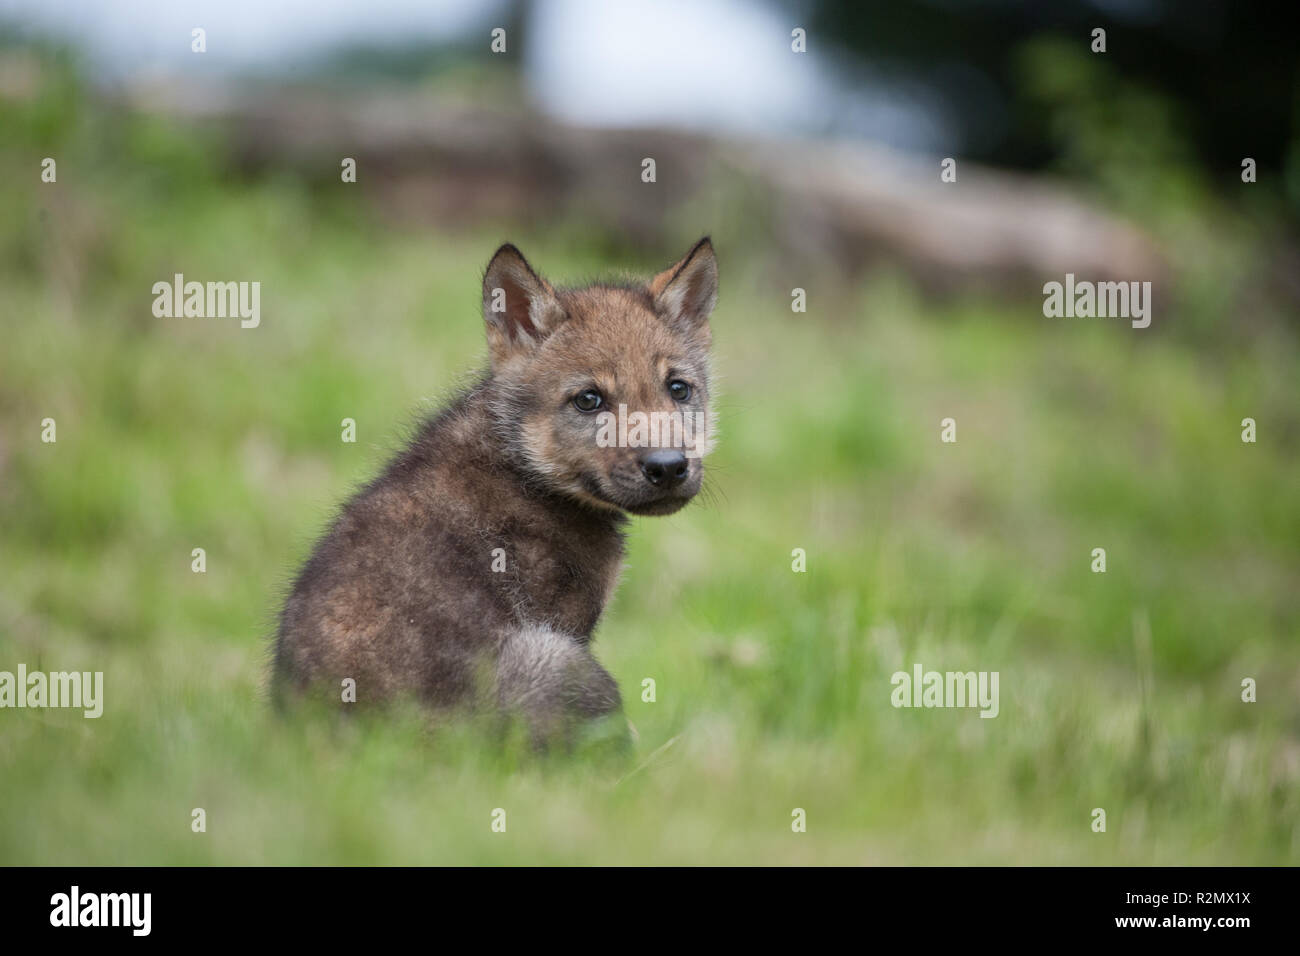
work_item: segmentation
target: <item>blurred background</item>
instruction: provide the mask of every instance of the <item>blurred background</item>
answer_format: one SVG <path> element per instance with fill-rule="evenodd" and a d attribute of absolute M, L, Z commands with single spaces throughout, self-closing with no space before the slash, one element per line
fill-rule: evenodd
<path fill-rule="evenodd" d="M 1293 863 L 1300 859 L 1300 308 L 1300 81 L 1294 39 L 1270 4 L 1205 0 L 678 2 L 375 0 L 367 3 L 0 0 L 0 669 L 104 670 L 105 715 L 0 711 L 0 863 Z M 598 633 L 598 655 L 620 682 L 640 742 L 624 766 L 579 757 L 540 763 L 451 730 L 430 736 L 416 715 L 280 724 L 263 696 L 268 643 L 282 590 L 341 499 L 379 470 L 419 415 L 432 411 L 483 365 L 479 278 L 496 245 L 513 240 L 553 282 L 654 273 L 711 233 L 723 275 L 714 325 L 722 428 L 706 505 L 633 525 L 625 581 Z M 1154 284 L 1151 328 L 1116 319 L 1045 319 L 1042 286 L 1066 275 Z M 925 669 L 1000 671 L 1001 714 L 891 708 L 891 673 Z M 195 281 L 260 281 L 262 323 L 154 317 L 152 287 L 178 272 Z M 511 812 L 508 842 L 488 830 L 493 807 Z M 190 831 L 193 807 L 208 810 L 209 832 Z M 790 832 L 792 808 L 808 811 L 808 833 Z M 357 421 L 357 444 L 339 441 L 343 418 Z M 940 420 L 952 417 L 959 441 L 940 443 Z M 1107 809 L 1108 833 L 1091 831 L 1093 808 Z M 1258 682 L 1258 701 L 1241 701 L 1242 679 Z"/>

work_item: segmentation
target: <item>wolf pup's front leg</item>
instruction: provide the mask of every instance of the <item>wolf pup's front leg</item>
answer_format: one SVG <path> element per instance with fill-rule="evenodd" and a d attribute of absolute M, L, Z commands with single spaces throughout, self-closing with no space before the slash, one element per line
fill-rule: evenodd
<path fill-rule="evenodd" d="M 524 716 L 539 742 L 567 735 L 576 724 L 620 710 L 618 686 L 590 653 L 591 637 L 618 578 L 627 515 L 664 515 L 677 511 L 699 491 L 710 441 L 708 318 L 716 300 L 717 268 L 711 244 L 704 238 L 680 261 L 646 283 L 557 288 L 538 276 L 514 246 L 501 246 L 488 265 L 482 287 L 491 371 L 422 429 L 383 473 L 348 503 L 300 572 L 281 616 L 275 656 L 276 690 L 320 694 L 361 704 L 412 694 L 437 711 L 487 707 Z"/>

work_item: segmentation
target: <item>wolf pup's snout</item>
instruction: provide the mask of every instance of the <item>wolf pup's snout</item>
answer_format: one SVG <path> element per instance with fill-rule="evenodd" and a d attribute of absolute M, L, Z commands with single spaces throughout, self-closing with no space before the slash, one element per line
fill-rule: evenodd
<path fill-rule="evenodd" d="M 640 460 L 640 468 L 646 479 L 650 484 L 664 491 L 669 491 L 681 485 L 689 474 L 689 462 L 683 452 L 674 450 L 662 450 L 643 455 Z"/>
<path fill-rule="evenodd" d="M 414 694 L 436 711 L 475 707 L 522 715 L 539 745 L 567 735 L 579 721 L 620 712 L 619 686 L 590 653 L 593 632 L 618 579 L 627 514 L 666 515 L 681 509 L 701 488 L 704 456 L 712 449 L 709 364 L 710 314 L 717 299 L 717 265 L 707 237 L 675 264 L 646 283 L 600 283 L 578 288 L 560 288 L 543 279 L 512 244 L 497 249 L 483 277 L 482 298 L 490 367 L 479 383 L 427 424 L 382 475 L 350 501 L 300 572 L 281 616 L 275 659 L 276 689 L 319 694 L 360 704 Z"/>

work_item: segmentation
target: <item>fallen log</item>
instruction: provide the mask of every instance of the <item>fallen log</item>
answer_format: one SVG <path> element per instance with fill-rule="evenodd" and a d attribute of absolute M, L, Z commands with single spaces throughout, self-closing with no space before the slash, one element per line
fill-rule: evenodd
<path fill-rule="evenodd" d="M 899 264 L 930 288 L 1013 285 L 1020 291 L 1070 273 L 1096 280 L 1146 280 L 1160 286 L 1168 274 L 1165 258 L 1152 236 L 1048 179 L 991 170 L 958 160 L 957 182 L 941 182 L 939 159 L 898 154 L 865 143 L 727 139 L 664 129 L 591 129 L 562 124 L 529 111 L 479 108 L 410 92 L 336 94 L 303 89 L 222 93 L 171 86 L 133 95 L 130 106 L 190 123 L 220 124 L 237 167 L 250 173 L 289 168 L 311 178 L 338 180 L 341 158 L 355 158 L 362 190 L 398 216 L 444 223 L 502 220 L 544 223 L 564 215 L 578 215 L 633 242 L 667 246 L 677 237 L 664 235 L 691 205 L 700 211 L 691 231 L 707 228 L 723 194 L 741 216 L 749 215 L 780 252 L 790 255 L 828 257 L 850 271 L 883 260 Z M 655 180 L 643 182 L 643 161 L 654 159 Z"/>

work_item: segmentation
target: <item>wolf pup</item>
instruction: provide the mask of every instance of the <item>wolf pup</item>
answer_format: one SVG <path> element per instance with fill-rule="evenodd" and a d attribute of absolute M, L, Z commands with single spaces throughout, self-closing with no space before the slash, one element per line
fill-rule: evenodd
<path fill-rule="evenodd" d="M 347 504 L 298 575 L 281 615 L 275 651 L 273 686 L 279 695 L 315 688 L 335 702 L 351 677 L 358 703 L 412 695 L 439 712 L 465 708 L 522 716 L 535 743 L 567 739 L 582 721 L 621 711 L 619 686 L 590 653 L 593 632 L 619 578 L 626 515 L 667 515 L 681 509 L 701 488 L 704 456 L 711 448 L 706 429 L 681 427 L 679 421 L 709 423 L 709 317 L 717 299 L 717 266 L 711 242 L 705 237 L 682 260 L 644 284 L 596 284 L 581 288 L 555 288 L 535 272 L 513 244 L 500 247 L 487 266 L 482 293 L 491 369 L 478 383 L 425 425 L 385 471 Z M 646 419 L 675 426 L 647 430 Z"/>

